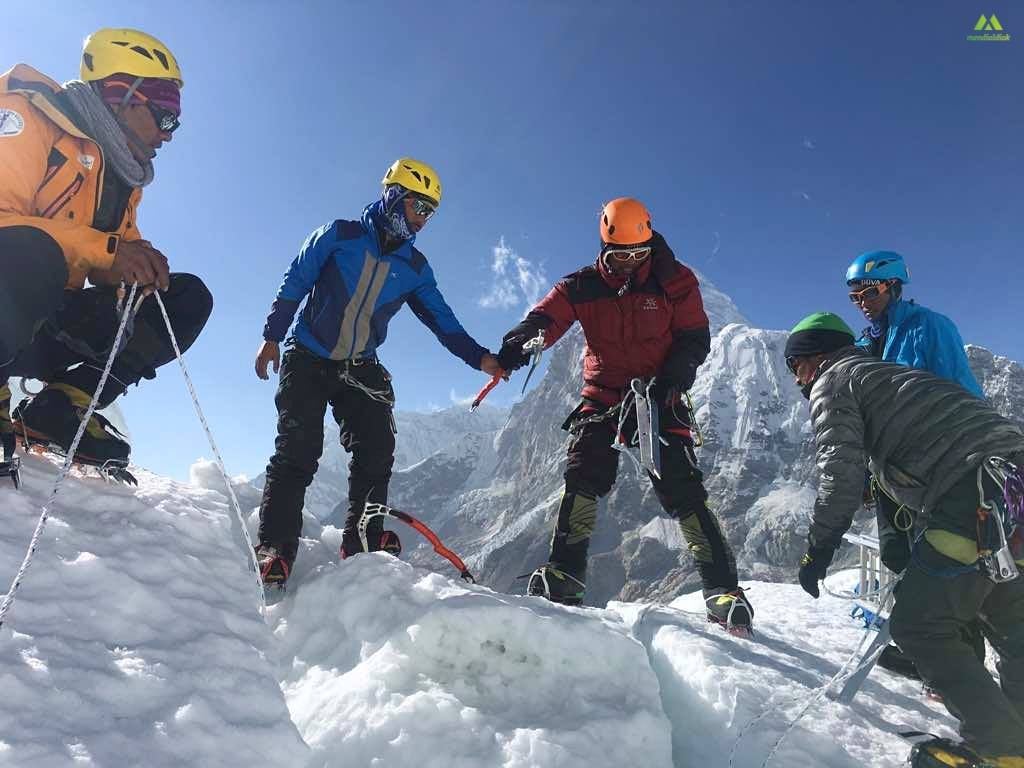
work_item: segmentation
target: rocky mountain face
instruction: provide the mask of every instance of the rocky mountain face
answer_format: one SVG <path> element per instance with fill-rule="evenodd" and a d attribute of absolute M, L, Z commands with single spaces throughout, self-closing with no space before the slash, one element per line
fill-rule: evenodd
<path fill-rule="evenodd" d="M 398 414 L 398 451 L 389 502 L 420 517 L 440 535 L 447 546 L 461 554 L 480 581 L 501 591 L 522 592 L 526 581 L 518 578 L 546 560 L 552 523 L 561 496 L 568 434 L 559 426 L 578 403 L 584 342 L 578 326 L 549 351 L 545 378 L 508 412 L 485 408 L 471 415 L 465 407 L 424 414 Z M 734 548 L 742 578 L 790 580 L 803 549 L 817 482 L 807 405 L 782 359 L 786 332 L 751 328 L 729 298 L 702 280 L 702 289 L 713 332 L 712 350 L 691 392 L 704 444 L 696 451 L 713 507 Z M 618 482 L 600 502 L 588 576 L 588 604 L 603 605 L 608 599 L 667 599 L 700 585 L 677 523 L 664 515 L 649 482 L 629 459 L 620 458 Z M 1003 414 L 1020 421 L 1024 412 L 1024 371 L 1019 364 L 969 345 L 969 361 L 991 400 Z M 341 524 L 347 490 L 347 457 L 338 443 L 336 428 L 327 435 L 324 460 L 307 497 L 307 509 L 322 520 Z M 447 567 L 413 531 L 401 530 L 408 558 L 438 568 Z M 868 528 L 870 514 L 858 522 Z"/>

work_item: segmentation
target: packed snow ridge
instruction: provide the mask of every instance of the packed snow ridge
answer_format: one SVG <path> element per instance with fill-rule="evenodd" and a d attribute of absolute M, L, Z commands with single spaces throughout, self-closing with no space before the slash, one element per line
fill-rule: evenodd
<path fill-rule="evenodd" d="M 189 486 L 141 471 L 138 489 L 107 485 L 95 478 L 70 476 L 61 489 L 37 551 L 0 637 L 0 765 L 22 768 L 294 765 L 393 768 L 697 766 L 759 768 L 795 715 L 843 665 L 863 635 L 847 601 L 827 596 L 813 602 L 794 585 L 745 582 L 755 609 L 756 640 L 738 639 L 705 622 L 700 594 L 684 595 L 665 605 L 613 602 L 602 608 L 567 608 L 462 582 L 444 559 L 419 567 L 379 553 L 338 561 L 339 531 L 307 515 L 303 543 L 289 593 L 262 614 L 241 530 L 209 464 L 199 464 Z M 899 766 L 908 749 L 894 733 L 901 726 L 949 734 L 953 721 L 920 695 L 919 685 L 877 669 L 850 708 L 821 697 L 786 738 L 770 763 L 778 768 Z M 52 460 L 32 455 L 25 459 L 23 490 L 0 486 L 0 575 L 7 586 L 17 570 L 59 469 Z M 849 588 L 846 574 L 831 579 L 835 590 Z M 417 534 L 402 529 L 410 546 Z"/>

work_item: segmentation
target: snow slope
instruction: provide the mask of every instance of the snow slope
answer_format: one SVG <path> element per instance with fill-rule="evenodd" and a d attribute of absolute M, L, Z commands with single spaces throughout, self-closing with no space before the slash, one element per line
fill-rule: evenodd
<path fill-rule="evenodd" d="M 462 583 L 446 561 L 436 558 L 430 570 L 378 554 L 337 561 L 338 530 L 306 516 L 306 535 L 290 591 L 261 617 L 240 530 L 222 493 L 139 472 L 141 486 L 134 490 L 72 476 L 61 490 L 38 551 L 0 636 L 0 765 L 22 768 L 294 765 L 298 766 L 400 768 L 695 766 L 759 768 L 793 716 L 841 666 L 862 636 L 844 601 L 829 597 L 814 602 L 793 585 L 747 583 L 756 611 L 757 641 L 739 640 L 704 622 L 700 594 L 685 595 L 664 606 L 613 602 L 605 608 L 570 609 Z M 769 764 L 778 768 L 841 768 L 899 766 L 909 749 L 892 732 L 897 725 L 948 733 L 952 720 L 919 695 L 919 685 L 876 670 L 852 707 L 816 701 Z M 5 590 L 16 571 L 58 468 L 44 457 L 27 457 L 23 492 L 0 485 L 0 579 Z M 199 466 L 193 476 L 211 486 L 209 466 Z"/>

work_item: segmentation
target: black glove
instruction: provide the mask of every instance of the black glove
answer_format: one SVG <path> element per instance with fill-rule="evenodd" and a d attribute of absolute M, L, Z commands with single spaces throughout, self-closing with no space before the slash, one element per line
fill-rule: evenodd
<path fill-rule="evenodd" d="M 810 595 L 816 599 L 820 597 L 818 582 L 824 578 L 835 553 L 834 549 L 811 546 L 801 560 L 798 576 L 801 587 Z"/>
<path fill-rule="evenodd" d="M 523 340 L 511 340 L 504 342 L 497 355 L 497 359 L 503 370 L 510 372 L 514 371 L 528 363 L 531 356 L 522 352 Z"/>
<path fill-rule="evenodd" d="M 668 376 L 660 376 L 655 379 L 655 383 L 653 389 L 653 395 L 656 401 L 664 406 L 669 407 L 674 403 L 679 403 L 683 393 L 687 390 L 676 377 Z"/>

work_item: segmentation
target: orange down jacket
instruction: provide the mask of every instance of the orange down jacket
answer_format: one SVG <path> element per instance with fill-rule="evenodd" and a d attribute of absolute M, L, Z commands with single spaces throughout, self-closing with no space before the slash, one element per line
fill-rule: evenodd
<path fill-rule="evenodd" d="M 76 127 L 62 111 L 57 96 L 61 86 L 27 65 L 19 64 L 0 77 L 0 226 L 31 226 L 47 232 L 62 248 L 68 267 L 68 288 L 82 288 L 90 270 L 95 268 L 106 269 L 112 265 L 120 239 L 139 240 L 141 236 L 136 226 L 136 210 L 141 198 L 141 188 L 132 190 L 120 221 L 113 231 L 102 231 L 94 227 L 103 192 L 104 159 L 99 145 Z"/>

